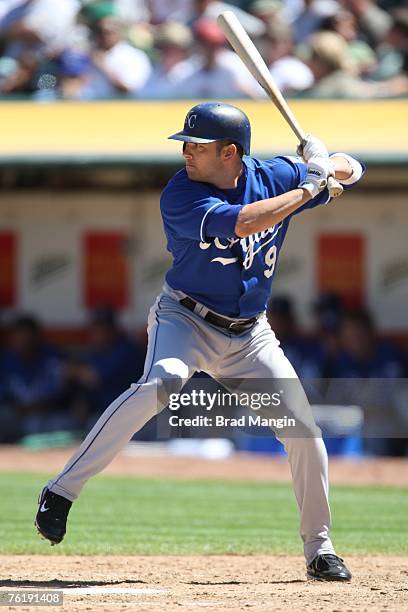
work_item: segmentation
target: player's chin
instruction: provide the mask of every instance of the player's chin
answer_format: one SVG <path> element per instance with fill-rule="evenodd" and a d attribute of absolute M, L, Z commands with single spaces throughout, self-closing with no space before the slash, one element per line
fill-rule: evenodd
<path fill-rule="evenodd" d="M 197 168 L 193 166 L 186 165 L 186 170 L 188 177 L 192 180 L 200 180 L 199 174 Z"/>

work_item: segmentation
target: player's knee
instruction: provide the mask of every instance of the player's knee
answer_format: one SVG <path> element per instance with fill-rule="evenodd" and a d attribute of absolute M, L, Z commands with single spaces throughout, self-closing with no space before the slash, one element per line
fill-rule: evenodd
<path fill-rule="evenodd" d="M 189 375 L 189 370 L 188 365 L 181 360 L 176 358 L 168 358 L 159 361 L 155 363 L 154 370 L 154 377 L 165 380 L 177 380 L 184 381 L 188 379 Z"/>
<path fill-rule="evenodd" d="M 170 359 L 166 359 L 156 363 L 152 373 L 157 385 L 157 392 L 159 401 L 164 404 L 167 404 L 169 397 L 173 394 L 179 393 L 189 377 L 189 370 L 187 365 L 180 360 L 174 358 Z"/>
<path fill-rule="evenodd" d="M 319 435 L 315 435 L 311 433 L 309 436 L 303 437 L 291 436 L 284 438 L 279 438 L 284 446 L 286 452 L 290 455 L 294 452 L 298 455 L 303 455 L 310 458 L 312 456 L 320 457 L 323 460 L 327 458 L 327 453 L 323 438 Z"/>

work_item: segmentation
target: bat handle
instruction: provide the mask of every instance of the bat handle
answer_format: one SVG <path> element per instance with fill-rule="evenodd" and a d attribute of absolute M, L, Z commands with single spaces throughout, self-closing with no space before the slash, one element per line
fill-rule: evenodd
<path fill-rule="evenodd" d="M 343 187 L 334 177 L 330 176 L 329 178 L 328 176 L 327 186 L 329 193 L 332 198 L 336 198 L 340 196 L 343 192 Z"/>

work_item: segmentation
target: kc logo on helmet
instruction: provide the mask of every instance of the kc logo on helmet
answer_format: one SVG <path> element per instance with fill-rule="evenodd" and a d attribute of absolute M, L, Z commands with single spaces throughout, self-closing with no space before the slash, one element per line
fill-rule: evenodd
<path fill-rule="evenodd" d="M 187 123 L 189 128 L 192 129 L 195 127 L 196 122 L 197 118 L 197 114 L 188 114 L 186 118 L 186 123 Z"/>

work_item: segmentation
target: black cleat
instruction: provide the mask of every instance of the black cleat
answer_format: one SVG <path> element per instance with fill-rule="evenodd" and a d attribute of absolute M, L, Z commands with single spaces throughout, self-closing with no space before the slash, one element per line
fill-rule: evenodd
<path fill-rule="evenodd" d="M 72 502 L 64 497 L 49 491 L 46 486 L 42 492 L 39 499 L 39 508 L 36 516 L 35 523 L 38 531 L 42 536 L 50 541 L 52 546 L 59 543 L 63 540 L 66 531 L 66 524 L 67 518 Z"/>
<path fill-rule="evenodd" d="M 307 567 L 307 579 L 311 579 L 323 581 L 350 581 L 353 576 L 343 562 L 343 559 L 334 554 L 319 554 Z"/>

